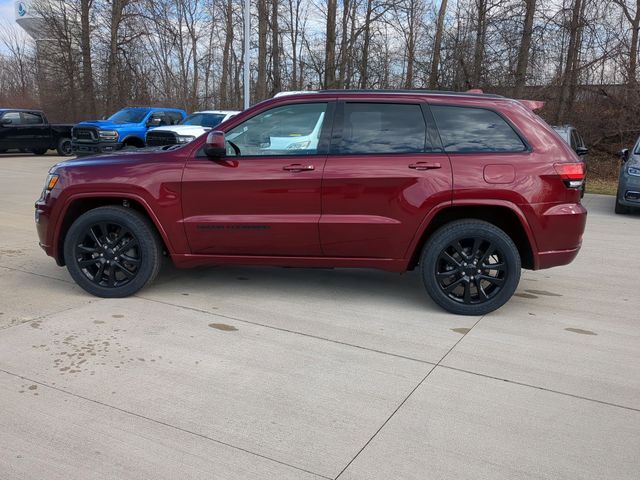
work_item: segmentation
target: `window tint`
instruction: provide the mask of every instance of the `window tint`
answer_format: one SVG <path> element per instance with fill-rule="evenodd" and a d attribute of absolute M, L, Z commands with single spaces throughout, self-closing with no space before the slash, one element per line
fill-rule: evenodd
<path fill-rule="evenodd" d="M 466 107 L 442 106 L 435 105 L 430 107 L 433 114 L 446 152 L 518 152 L 526 150 L 526 146 L 508 123 L 498 114 L 490 110 Z"/>
<path fill-rule="evenodd" d="M 571 142 L 570 144 L 572 149 L 575 150 L 580 146 L 577 135 L 575 130 L 571 130 Z"/>
<path fill-rule="evenodd" d="M 226 133 L 226 140 L 238 148 L 241 156 L 296 155 L 305 155 L 316 154 L 327 107 L 327 103 L 312 103 L 308 104 L 294 104 L 274 108 L 259 114 L 242 123 Z M 227 149 L 229 156 L 237 155 L 235 149 L 231 147 Z"/>
<path fill-rule="evenodd" d="M 38 124 L 42 124 L 43 123 L 41 115 L 35 113 L 31 113 L 23 112 L 22 114 L 23 120 L 23 124 L 30 125 Z"/>
<path fill-rule="evenodd" d="M 2 116 L 2 120 L 8 120 L 12 121 L 8 124 L 10 125 L 19 125 L 22 123 L 20 113 L 18 112 L 7 112 Z"/>
<path fill-rule="evenodd" d="M 344 120 L 342 136 L 342 140 L 338 148 L 340 154 L 365 154 L 408 153 L 425 152 L 426 138 L 426 126 L 420 105 L 414 104 L 368 103 L 346 103 L 344 107 Z"/>
<path fill-rule="evenodd" d="M 180 113 L 172 111 L 168 111 L 170 112 L 166 112 L 166 114 L 171 125 L 175 125 L 179 124 L 182 120 L 183 117 Z"/>

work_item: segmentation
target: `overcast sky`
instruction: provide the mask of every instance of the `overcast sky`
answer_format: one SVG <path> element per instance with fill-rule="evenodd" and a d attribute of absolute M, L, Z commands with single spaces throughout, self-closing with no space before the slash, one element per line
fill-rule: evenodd
<path fill-rule="evenodd" d="M 8 20 L 13 21 L 15 20 L 14 15 L 14 11 L 13 0 L 0 0 L 0 21 Z"/>

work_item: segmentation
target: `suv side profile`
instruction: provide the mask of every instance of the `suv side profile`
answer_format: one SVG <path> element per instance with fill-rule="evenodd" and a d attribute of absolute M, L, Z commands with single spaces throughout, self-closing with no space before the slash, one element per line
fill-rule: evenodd
<path fill-rule="evenodd" d="M 571 263 L 580 249 L 587 213 L 579 200 L 585 165 L 549 126 L 528 107 L 533 103 L 484 94 L 418 91 L 348 91 L 338 90 L 283 96 L 262 102 L 222 124 L 223 128 L 170 151 L 120 154 L 60 163 L 52 168 L 36 208 L 36 221 L 41 247 L 61 265 L 66 265 L 73 279 L 88 292 L 101 297 L 124 297 L 134 293 L 152 281 L 159 271 L 163 251 L 179 267 L 222 264 L 241 264 L 301 267 L 366 267 L 401 273 L 418 267 L 430 298 L 443 308 L 457 314 L 479 315 L 498 309 L 514 294 L 523 268 L 540 269 Z"/>

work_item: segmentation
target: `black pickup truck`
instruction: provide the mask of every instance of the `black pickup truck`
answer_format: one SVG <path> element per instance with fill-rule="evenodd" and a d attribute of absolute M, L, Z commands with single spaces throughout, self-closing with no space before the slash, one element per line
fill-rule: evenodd
<path fill-rule="evenodd" d="M 71 131 L 72 125 L 49 124 L 45 115 L 42 111 L 26 109 L 0 109 L 0 153 L 4 153 L 9 150 L 17 150 L 25 152 L 31 152 L 37 155 L 43 155 L 50 149 L 55 149 L 59 155 L 64 156 L 72 155 L 71 144 Z"/>

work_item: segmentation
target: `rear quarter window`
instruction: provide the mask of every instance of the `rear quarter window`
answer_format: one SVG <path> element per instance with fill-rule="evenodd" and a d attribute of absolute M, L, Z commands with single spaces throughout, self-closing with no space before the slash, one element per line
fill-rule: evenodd
<path fill-rule="evenodd" d="M 520 152 L 526 151 L 527 147 L 520 137 L 506 120 L 494 111 L 481 108 L 435 105 L 431 105 L 430 108 L 434 117 L 445 151 L 449 153 Z"/>

